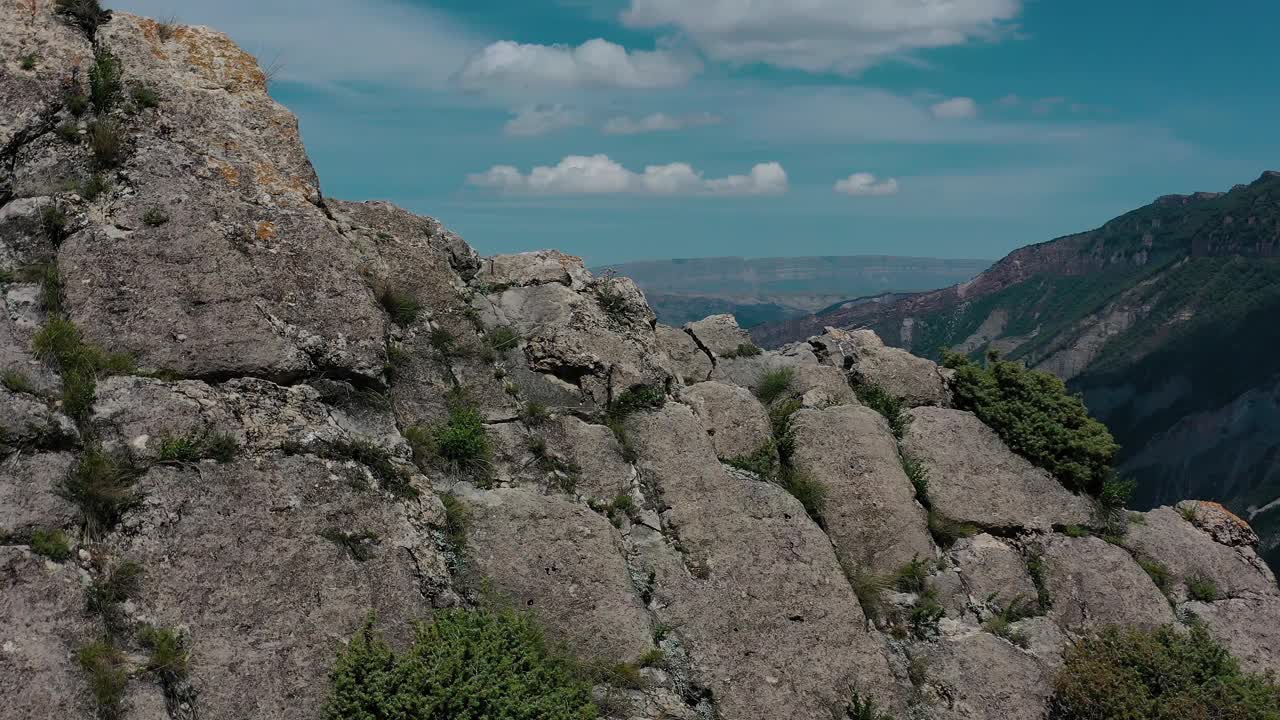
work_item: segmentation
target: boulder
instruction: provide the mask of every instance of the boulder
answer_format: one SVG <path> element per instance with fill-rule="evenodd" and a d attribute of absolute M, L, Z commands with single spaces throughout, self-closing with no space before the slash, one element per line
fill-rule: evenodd
<path fill-rule="evenodd" d="M 1141 521 L 1131 522 L 1124 538 L 1125 545 L 1138 555 L 1156 560 L 1168 569 L 1171 577 L 1166 592 L 1178 600 L 1188 599 L 1187 583 L 1194 578 L 1206 578 L 1213 582 L 1220 598 L 1267 595 L 1280 599 L 1280 589 L 1272 572 L 1248 544 L 1234 545 L 1224 544 L 1215 538 L 1231 541 L 1233 537 L 1220 533 L 1216 536 L 1202 524 L 1189 521 L 1173 508 L 1163 507 L 1140 515 Z"/>
<path fill-rule="evenodd" d="M 828 491 L 822 513 L 826 529 L 845 561 L 868 566 L 880 572 L 894 572 L 914 558 L 932 560 L 937 552 L 928 531 L 926 512 L 915 500 L 913 486 L 903 470 L 895 440 L 885 420 L 876 412 L 861 406 L 839 406 L 820 411 L 803 410 L 795 414 L 792 420 L 795 436 L 794 466 L 821 483 Z"/>
<path fill-rule="evenodd" d="M 703 382 L 684 391 L 683 399 L 693 410 L 705 429 L 719 457 L 725 459 L 748 455 L 759 449 L 773 437 L 769 418 L 762 405 L 747 389 L 717 382 Z"/>
<path fill-rule="evenodd" d="M 866 384 L 879 386 L 891 395 L 901 398 L 910 406 L 946 406 L 950 401 L 950 393 L 942 371 L 934 362 L 913 355 L 903 349 L 887 347 L 875 332 L 870 330 L 847 331 L 828 327 L 822 335 L 809 339 L 810 344 L 821 361 L 847 372 L 854 385 Z"/>
<path fill-rule="evenodd" d="M 557 283 L 575 290 L 583 290 L 591 280 L 591 275 L 586 269 L 581 258 L 564 254 L 554 250 L 540 250 L 531 252 L 493 256 L 483 259 L 475 280 L 485 285 L 492 291 L 511 286 L 524 286 Z"/>
<path fill-rule="evenodd" d="M 720 314 L 711 316 L 685 325 L 685 329 L 691 334 L 700 346 L 718 358 L 736 355 L 740 346 L 753 344 L 749 333 L 740 328 L 734 316 L 729 314 Z"/>
<path fill-rule="evenodd" d="M 965 635 L 928 644 L 920 651 L 925 670 L 925 681 L 939 698 L 930 708 L 930 717 L 942 720 L 1040 720 L 1045 717 L 1046 707 L 1053 692 L 1052 674 L 1032 655 L 989 633 L 973 630 Z"/>
<path fill-rule="evenodd" d="M 1280 600 L 1273 596 L 1229 598 L 1210 603 L 1190 602 L 1181 605 L 1179 610 L 1203 621 L 1209 632 L 1239 660 L 1244 669 L 1251 672 L 1280 674 L 1280 655 L 1276 652 L 1280 645 Z"/>
<path fill-rule="evenodd" d="M 613 662 L 635 662 L 653 647 L 651 621 L 632 583 L 619 534 L 606 518 L 579 504 L 517 488 L 472 492 L 460 496 L 468 509 L 469 522 L 466 564 L 478 580 L 483 580 L 502 602 L 533 613 L 554 637 L 567 641 L 578 657 Z"/>
<path fill-rule="evenodd" d="M 1073 538 L 1053 535 L 1045 544 L 1042 561 L 1045 568 L 1045 583 L 1052 605 L 1050 616 L 1065 630 L 1080 634 L 1110 625 L 1132 625 L 1142 627 L 1152 627 L 1177 621 L 1168 601 L 1148 576 L 1125 550 L 1095 537 Z"/>
<path fill-rule="evenodd" d="M 75 465 L 76 457 L 68 452 L 52 453 L 20 453 L 0 461 L 0 537 L 10 533 L 22 536 L 39 529 L 70 529 L 77 524 L 79 516 L 77 507 L 56 494 L 57 487 Z"/>
<path fill-rule="evenodd" d="M 972 413 L 935 407 L 920 407 L 909 411 L 910 419 L 902 443 L 903 451 L 922 461 L 928 471 L 930 501 L 936 510 L 952 520 L 974 523 L 987 528 L 1024 528 L 1045 530 L 1051 527 L 1087 523 L 1092 515 L 1092 506 L 1086 498 L 1071 493 L 1049 474 L 1010 450 L 995 433 Z"/>
<path fill-rule="evenodd" d="M 1025 559 L 1018 549 L 1001 539 L 983 533 L 973 537 L 960 539 L 946 554 L 946 559 L 959 573 L 962 591 L 951 605 L 956 611 L 973 610 L 983 615 L 1004 609 L 1016 602 L 1036 602 L 1037 590 L 1028 572 Z"/>
<path fill-rule="evenodd" d="M 688 332 L 663 325 L 657 325 L 656 332 L 659 349 L 670 358 L 674 372 L 684 384 L 690 385 L 707 380 L 712 371 L 713 365 L 711 358 L 694 340 Z"/>

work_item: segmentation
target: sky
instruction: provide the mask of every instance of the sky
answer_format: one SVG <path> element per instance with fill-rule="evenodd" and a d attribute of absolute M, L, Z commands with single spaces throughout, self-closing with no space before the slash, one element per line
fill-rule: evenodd
<path fill-rule="evenodd" d="M 1018 247 L 1089 229 L 1164 194 L 1226 189 L 1280 166 L 1274 27 L 1280 27 L 1280 4 L 1270 0 L 1231 0 L 1230 10 L 1179 0 L 590 0 L 114 0 L 112 8 L 218 27 L 273 70 L 272 95 L 295 112 L 326 195 L 352 200 L 385 199 L 442 221 L 485 255 L 551 247 L 582 256 L 591 264 L 680 257 L 892 254 L 952 258 L 997 258 Z"/>

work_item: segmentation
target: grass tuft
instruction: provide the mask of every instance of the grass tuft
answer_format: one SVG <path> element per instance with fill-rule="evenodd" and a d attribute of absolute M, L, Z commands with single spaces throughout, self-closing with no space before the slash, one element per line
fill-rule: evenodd
<path fill-rule="evenodd" d="M 165 464 L 181 464 L 194 463 L 204 459 L 211 459 L 221 463 L 231 462 L 239 445 L 232 435 L 224 433 L 211 433 L 206 430 L 177 436 L 162 436 L 159 440 L 158 461 Z"/>
<path fill-rule="evenodd" d="M 1202 573 L 1197 573 L 1186 580 L 1188 593 L 1192 599 L 1202 602 L 1213 602 L 1219 599 L 1219 595 L 1216 583 L 1213 579 Z"/>
<path fill-rule="evenodd" d="M 88 676 L 90 690 L 96 707 L 96 713 L 98 720 L 118 720 L 125 716 L 125 707 L 124 698 L 128 680 L 125 657 L 110 638 L 104 638 L 81 648 L 77 654 L 77 659 L 81 667 Z"/>
<path fill-rule="evenodd" d="M 69 558 L 72 554 L 69 541 L 65 533 L 59 529 L 48 530 L 44 529 L 37 529 L 32 532 L 30 540 L 30 547 L 33 552 L 56 562 L 62 562 Z"/>
<path fill-rule="evenodd" d="M 336 545 L 347 553 L 357 562 L 364 562 L 375 557 L 372 547 L 378 545 L 379 537 L 376 533 L 365 531 L 348 532 L 335 528 L 328 528 L 321 532 L 320 536 Z"/>
<path fill-rule="evenodd" d="M 402 327 L 406 327 L 413 324 L 421 311 L 421 305 L 411 294 L 388 285 L 383 285 L 379 290 L 377 296 L 378 301 L 391 318 L 394 323 Z"/>
<path fill-rule="evenodd" d="M 136 506 L 141 497 L 132 489 L 137 473 L 126 458 L 106 452 L 99 448 L 90 448 L 83 453 L 77 463 L 55 489 L 55 493 L 75 505 L 79 511 L 81 524 L 85 535 L 91 538 L 99 538 L 114 527 L 126 512 Z"/>
<path fill-rule="evenodd" d="M 37 394 L 37 389 L 26 374 L 18 370 L 11 369 L 0 373 L 0 385 L 12 392 L 28 394 Z"/>
<path fill-rule="evenodd" d="M 911 418 L 905 412 L 905 406 L 901 398 L 896 397 L 878 385 L 870 383 L 860 383 L 855 386 L 855 394 L 862 403 L 882 415 L 888 423 L 892 432 L 896 438 L 901 439 Z"/>
<path fill-rule="evenodd" d="M 155 673 L 167 687 L 186 678 L 189 671 L 189 655 L 183 638 L 177 630 L 170 628 L 162 628 L 146 626 L 139 631 L 139 642 L 150 652 L 145 667 L 147 672 Z"/>
<path fill-rule="evenodd" d="M 771 404 L 777 399 L 789 392 L 795 380 L 795 370 L 789 367 L 765 371 L 760 377 L 756 385 L 755 394 L 764 404 Z"/>
<path fill-rule="evenodd" d="M 975 536 L 981 529 L 971 523 L 958 522 L 947 517 L 937 510 L 930 510 L 928 514 L 928 528 L 936 543 L 943 548 L 949 548 L 959 539 Z"/>
<path fill-rule="evenodd" d="M 144 213 L 143 218 L 143 223 L 150 227 L 157 227 L 169 223 L 171 218 L 168 212 L 160 208 L 151 208 Z"/>

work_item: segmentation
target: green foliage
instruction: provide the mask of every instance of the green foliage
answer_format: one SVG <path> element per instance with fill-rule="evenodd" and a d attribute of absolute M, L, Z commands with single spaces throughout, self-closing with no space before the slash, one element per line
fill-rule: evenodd
<path fill-rule="evenodd" d="M 187 678 L 189 670 L 189 653 L 179 632 L 171 628 L 161 628 L 146 625 L 139 631 L 139 641 L 150 653 L 145 667 L 148 672 L 155 673 L 166 686 Z"/>
<path fill-rule="evenodd" d="M 413 499 L 419 496 L 418 490 L 412 486 L 406 473 L 392 461 L 392 454 L 378 443 L 362 438 L 348 440 L 341 440 L 319 443 L 311 447 L 305 447 L 299 444 L 290 443 L 283 445 L 282 449 L 286 455 L 295 455 L 310 451 L 322 458 L 333 460 L 349 460 L 365 466 L 379 482 L 383 489 L 398 497 Z"/>
<path fill-rule="evenodd" d="M 1112 474 L 1103 481 L 1102 488 L 1095 500 L 1096 525 L 1105 536 L 1120 536 L 1127 532 L 1129 515 L 1126 508 L 1136 488 L 1136 482 L 1131 479 L 1121 479 Z"/>
<path fill-rule="evenodd" d="M 727 359 L 744 358 L 757 356 L 761 355 L 763 351 L 758 347 L 751 343 L 741 343 L 734 349 L 722 355 L 721 357 Z"/>
<path fill-rule="evenodd" d="M 860 563 L 853 563 L 842 557 L 840 561 L 842 570 L 855 594 L 864 613 L 869 619 L 874 620 L 880 617 L 884 609 L 884 603 L 882 595 L 893 584 L 890 578 L 873 570 L 869 565 Z"/>
<path fill-rule="evenodd" d="M 503 325 L 495 328 L 487 333 L 486 340 L 489 347 L 496 352 L 500 353 L 505 352 L 518 346 L 521 340 L 519 333 L 512 327 Z"/>
<path fill-rule="evenodd" d="M 67 227 L 69 223 L 69 219 L 65 210 L 59 203 L 55 202 L 45 206 L 41 213 L 41 227 L 45 234 L 55 245 L 60 243 L 65 236 Z"/>
<path fill-rule="evenodd" d="M 143 569 L 138 563 L 131 561 L 122 561 L 110 567 L 102 568 L 87 590 L 86 607 L 89 612 L 101 617 L 109 632 L 116 632 L 124 626 L 124 618 L 120 606 L 128 600 L 136 598 L 140 592 Z"/>
<path fill-rule="evenodd" d="M 639 659 L 638 664 L 641 668 L 660 667 L 664 665 L 665 661 L 665 653 L 662 649 L 654 647 L 649 650 Z"/>
<path fill-rule="evenodd" d="M 428 343 L 437 354 L 442 358 L 449 358 L 455 355 L 457 347 L 457 338 L 446 328 L 442 326 L 438 326 L 431 329 L 428 334 Z"/>
<path fill-rule="evenodd" d="M 151 208 L 146 211 L 143 216 L 143 222 L 148 226 L 153 227 L 157 227 L 168 223 L 171 218 L 168 212 L 160 208 Z"/>
<path fill-rule="evenodd" d="M 34 552 L 57 562 L 63 562 L 71 556 L 71 548 L 66 534 L 60 529 L 37 529 L 32 532 L 30 540 L 30 548 Z"/>
<path fill-rule="evenodd" d="M 768 411 L 774 443 L 780 460 L 783 464 L 789 463 L 795 447 L 795 439 L 792 424 L 793 415 L 801 409 L 803 405 L 799 399 L 790 399 L 770 404 Z"/>
<path fill-rule="evenodd" d="M 430 623 L 419 625 L 413 646 L 401 654 L 391 649 L 369 622 L 341 653 L 331 676 L 332 689 L 321 716 L 326 720 L 451 720 L 457 718 L 501 718 L 505 720 L 594 720 L 597 714 L 589 684 L 580 678 L 573 661 L 549 648 L 540 629 L 530 616 L 484 610 L 445 610 L 435 613 Z"/>
<path fill-rule="evenodd" d="M 90 448 L 81 455 L 77 463 L 55 489 L 55 493 L 75 505 L 79 511 L 81 524 L 85 535 L 91 538 L 99 538 L 116 525 L 124 514 L 140 501 L 139 495 L 132 489 L 136 476 L 136 471 L 126 458 L 106 452 L 99 448 Z"/>
<path fill-rule="evenodd" d="M 88 37 L 93 38 L 99 26 L 109 21 L 111 17 L 110 11 L 103 10 L 98 0 L 56 0 L 55 7 L 55 13 L 65 18 L 68 22 L 82 30 Z"/>
<path fill-rule="evenodd" d="M 785 367 L 765 371 L 756 382 L 755 395 L 765 404 L 771 404 L 777 399 L 789 392 L 795 380 L 795 372 L 793 368 Z"/>
<path fill-rule="evenodd" d="M 881 414 L 887 421 L 895 437 L 901 439 L 910 420 L 910 416 L 905 413 L 905 406 L 902 399 L 891 394 L 878 385 L 870 383 L 857 383 L 855 387 L 855 392 L 860 401 L 865 405 Z"/>
<path fill-rule="evenodd" d="M 1062 381 L 1051 374 L 1027 369 L 1019 363 L 1000 360 L 994 353 L 986 367 L 981 367 L 959 353 L 947 352 L 944 359 L 946 366 L 957 371 L 953 383 L 956 407 L 970 410 L 996 431 L 1012 449 L 1053 474 L 1068 488 L 1097 495 L 1101 493 L 1107 480 L 1112 478 L 1111 464 L 1119 448 L 1104 425 L 1090 417 L 1081 398 L 1070 394 Z"/>
<path fill-rule="evenodd" d="M 137 85 L 132 88 L 132 97 L 136 106 L 141 109 L 151 109 L 160 106 L 160 95 L 155 89 L 149 86 L 141 85 Z"/>
<path fill-rule="evenodd" d="M 528 427 L 538 427 L 543 425 L 550 420 L 551 416 L 549 408 L 544 404 L 538 401 L 532 400 L 528 400 L 522 407 L 519 414 L 520 420 Z"/>
<path fill-rule="evenodd" d="M 63 98 L 63 106 L 75 117 L 81 117 L 88 111 L 90 101 L 89 97 L 85 95 L 79 84 L 77 83 L 69 87 Z"/>
<path fill-rule="evenodd" d="M 1051 706 L 1053 720 L 1208 720 L 1212 719 L 1251 720 L 1280 720 L 1280 688 L 1273 679 L 1241 671 L 1238 662 L 1199 625 L 1193 625 L 1188 633 L 1169 626 L 1148 630 L 1133 628 L 1109 628 L 1065 651 L 1065 664 L 1057 678 Z"/>
<path fill-rule="evenodd" d="M 80 329 L 64 317 L 52 317 L 33 339 L 33 347 L 38 358 L 56 366 L 63 379 L 63 411 L 78 421 L 86 421 L 90 415 L 95 394 L 97 378 L 104 375 L 127 374 L 133 370 L 133 360 L 128 355 L 108 353 L 84 341 Z M 51 290 L 55 282 L 60 285 L 55 271 L 45 284 L 46 302 L 60 303 L 60 290 Z"/>
<path fill-rule="evenodd" d="M 406 327 L 413 324 L 421 310 L 421 305 L 412 294 L 398 289 L 388 284 L 384 284 L 378 289 L 377 300 L 390 317 L 394 323 L 402 327 Z"/>
<path fill-rule="evenodd" d="M 799 501 L 809 516 L 819 525 L 823 525 L 822 516 L 827 494 L 827 489 L 824 484 L 808 473 L 792 467 L 784 466 L 780 474 L 780 484 L 785 490 Z"/>
<path fill-rule="evenodd" d="M 931 507 L 928 493 L 929 487 L 928 469 L 921 460 L 913 455 L 903 452 L 900 457 L 901 467 L 914 488 L 916 500 L 927 509 Z"/>
<path fill-rule="evenodd" d="M 1216 601 L 1219 597 L 1216 583 L 1213 579 L 1202 573 L 1197 573 L 1186 579 L 1188 593 L 1192 599 L 1202 602 L 1211 602 Z"/>
<path fill-rule="evenodd" d="M 34 385 L 26 374 L 18 370 L 11 369 L 0 373 L 0 385 L 9 390 L 16 393 L 36 394 L 37 391 Z"/>
<path fill-rule="evenodd" d="M 1047 586 L 1047 571 L 1041 550 L 1037 547 L 1032 547 L 1028 552 L 1025 559 L 1027 571 L 1037 591 L 1037 603 L 1040 615 L 1048 612 L 1052 605 L 1052 598 Z"/>
<path fill-rule="evenodd" d="M 107 50 L 100 50 L 95 53 L 94 62 L 89 71 L 90 92 L 89 96 L 96 111 L 100 114 L 108 113 L 118 100 L 123 88 L 122 79 L 122 66 L 119 60 Z"/>
<path fill-rule="evenodd" d="M 1042 612 L 1037 604 L 1020 595 L 1015 597 L 1003 607 L 998 608 L 996 613 L 985 622 L 983 626 L 985 630 L 1005 639 L 1014 644 L 1024 648 L 1029 647 L 1029 638 L 1024 632 L 1014 629 L 1012 624 L 1024 619 L 1038 615 Z"/>
<path fill-rule="evenodd" d="M 1063 531 L 1068 537 L 1079 538 L 1088 537 L 1092 535 L 1091 531 L 1086 527 L 1078 525 L 1067 525 Z"/>
<path fill-rule="evenodd" d="M 774 477 L 778 469 L 778 457 L 775 442 L 771 438 L 750 454 L 730 458 L 723 460 L 726 464 L 744 471 L 751 472 L 765 479 Z"/>
<path fill-rule="evenodd" d="M 895 585 L 899 591 L 906 593 L 920 593 L 925 590 L 928 578 L 932 569 L 932 561 L 922 560 L 917 553 L 913 559 L 902 566 L 895 575 Z"/>
<path fill-rule="evenodd" d="M 80 129 L 77 123 L 72 121 L 68 121 L 59 124 L 56 129 L 56 133 L 60 138 L 69 143 L 78 143 L 80 140 Z"/>
<path fill-rule="evenodd" d="M 450 402 L 449 415 L 445 422 L 434 426 L 415 426 L 408 434 L 415 456 L 421 466 L 432 464 L 442 466 L 451 472 L 467 474 L 476 477 L 484 477 L 491 465 L 493 446 L 485 427 L 483 415 L 459 396 L 455 396 Z"/>
<path fill-rule="evenodd" d="M 206 430 L 178 436 L 168 435 L 159 437 L 158 461 L 162 463 L 175 464 L 183 464 L 197 462 L 203 459 L 212 459 L 222 463 L 231 461 L 238 446 L 234 437 L 224 433 L 211 433 Z"/>
<path fill-rule="evenodd" d="M 77 659 L 83 671 L 88 675 L 89 685 L 96 707 L 96 715 L 99 720 L 118 720 L 125 715 L 124 697 L 128 681 L 125 657 L 108 637 L 82 647 L 77 654 Z"/>
<path fill-rule="evenodd" d="M 936 543 L 943 548 L 950 548 L 957 540 L 975 535 L 980 532 L 980 528 L 970 523 L 958 522 L 947 517 L 935 509 L 930 509 L 927 518 L 928 528 Z"/>
<path fill-rule="evenodd" d="M 622 420 L 636 412 L 648 409 L 657 409 L 663 407 L 666 401 L 666 394 L 664 389 L 657 385 L 635 385 L 624 391 L 610 403 L 607 414 L 610 419 Z"/>
<path fill-rule="evenodd" d="M 378 545 L 379 537 L 376 533 L 365 531 L 348 532 L 335 528 L 328 528 L 321 532 L 320 536 L 333 543 L 346 552 L 357 562 L 364 562 L 374 557 L 372 547 Z"/>
<path fill-rule="evenodd" d="M 29 53 L 20 57 L 19 64 L 21 69 L 25 71 L 31 71 L 35 69 L 38 63 L 39 59 L 38 55 L 34 53 Z"/>
<path fill-rule="evenodd" d="M 602 281 L 596 291 L 596 298 L 599 305 L 608 317 L 619 323 L 627 323 L 632 311 L 631 305 L 625 294 L 616 288 L 617 281 L 609 277 Z"/>
<path fill-rule="evenodd" d="M 1172 576 L 1167 566 L 1157 560 L 1144 555 L 1139 555 L 1134 558 L 1138 564 L 1148 575 L 1156 586 L 1163 592 L 1167 592 L 1169 588 Z"/>
<path fill-rule="evenodd" d="M 881 711 L 874 700 L 857 692 L 853 692 L 849 703 L 844 710 L 844 720 L 894 720 L 892 715 Z"/>
<path fill-rule="evenodd" d="M 1196 523 L 1198 520 L 1198 504 L 1193 502 L 1187 502 L 1178 504 L 1177 509 L 1180 514 L 1186 522 Z"/>
<path fill-rule="evenodd" d="M 912 634 L 919 640 L 928 640 L 937 636 L 939 632 L 939 622 L 945 614 L 945 610 L 938 601 L 936 591 L 931 588 L 925 588 L 916 605 L 912 610 L 909 623 Z"/>
<path fill-rule="evenodd" d="M 470 521 L 469 511 L 462 501 L 452 494 L 444 493 L 439 495 L 445 511 L 445 520 L 443 528 L 446 544 L 456 556 L 461 556 L 465 550 Z"/>
<path fill-rule="evenodd" d="M 88 138 L 94 168 L 98 170 L 108 170 L 116 167 L 120 164 L 124 157 L 126 146 L 126 139 L 125 132 L 122 126 L 114 120 L 106 119 L 101 119 L 92 123 L 89 127 Z"/>
<path fill-rule="evenodd" d="M 637 522 L 639 510 L 632 496 L 627 491 L 618 495 L 608 504 L 602 508 L 598 505 L 594 508 L 598 511 L 602 510 L 615 526 L 621 526 L 622 519 L 626 518 L 633 522 Z"/>
<path fill-rule="evenodd" d="M 51 315 L 59 315 L 62 310 L 62 300 L 63 288 L 61 278 L 56 264 L 50 263 L 39 263 L 22 268 L 20 275 L 22 279 L 28 282 L 37 282 L 40 286 L 40 294 L 41 306 Z"/>
<path fill-rule="evenodd" d="M 100 173 L 95 173 L 88 180 L 83 183 L 79 189 L 79 193 L 87 202 L 93 202 L 103 195 L 109 192 L 112 188 L 112 184 L 109 178 Z"/>

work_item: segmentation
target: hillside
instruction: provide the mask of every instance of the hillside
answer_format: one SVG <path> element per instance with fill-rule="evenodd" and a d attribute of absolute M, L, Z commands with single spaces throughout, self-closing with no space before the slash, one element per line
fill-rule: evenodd
<path fill-rule="evenodd" d="M 1280 173 L 1268 172 L 1249 185 L 1239 185 L 1228 192 L 1163 197 L 1096 230 L 1017 250 L 970 282 L 933 292 L 860 300 L 815 315 L 753 330 L 756 340 L 768 346 L 810 336 L 826 326 L 872 328 L 892 344 L 932 357 L 945 345 L 980 356 L 990 349 L 1059 375 L 1084 394 L 1091 409 L 1111 427 L 1123 446 L 1122 469 L 1140 481 L 1138 503 L 1151 507 L 1188 494 L 1220 500 L 1260 526 L 1270 559 L 1280 562 L 1280 512 L 1259 510 L 1280 497 L 1280 437 L 1274 432 L 1280 379 L 1280 332 L 1270 318 L 1280 311 Z"/>
<path fill-rule="evenodd" d="M 1216 504 L 1186 500 L 1144 513 L 1125 512 L 1123 487 L 1104 477 L 1111 444 L 1063 389 L 1032 374 L 1036 392 L 970 397 L 982 370 L 953 371 L 884 344 L 873 333 L 832 331 L 774 351 L 760 351 L 730 316 L 712 316 L 679 329 L 660 324 L 634 281 L 590 274 L 580 259 L 549 250 L 484 258 L 438 222 L 382 202 L 348 202 L 325 196 L 302 143 L 296 118 L 272 99 L 256 61 L 219 32 L 101 11 L 93 0 L 29 5 L 0 0 L 0 487 L 0 705 L 5 718 L 147 720 L 510 718 L 514 720 L 717 720 L 869 718 L 1039 720 L 1064 708 L 1109 707 L 1155 691 L 1150 718 L 1192 707 L 1249 720 L 1271 720 L 1280 689 L 1261 673 L 1280 671 L 1280 589 L 1248 524 Z M 1143 683 L 1155 664 L 1177 676 L 1155 688 Z M 1102 483 L 1072 482 L 1077 460 Z"/>
<path fill-rule="evenodd" d="M 885 293 L 929 290 L 968 280 L 989 266 L 991 261 L 875 256 L 831 256 L 744 259 L 735 257 L 660 260 L 625 263 L 598 269 L 597 272 L 611 271 L 634 280 L 641 287 L 661 322 L 676 326 L 715 314 L 733 314 L 744 328 L 815 312 L 852 297 Z"/>

